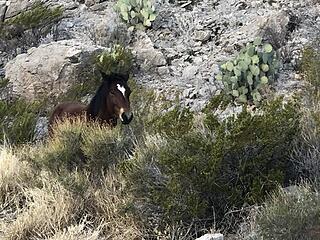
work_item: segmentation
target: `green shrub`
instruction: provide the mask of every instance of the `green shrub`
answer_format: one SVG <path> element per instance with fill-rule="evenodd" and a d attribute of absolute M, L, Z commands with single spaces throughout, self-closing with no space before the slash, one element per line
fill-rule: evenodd
<path fill-rule="evenodd" d="M 152 120 L 148 123 L 148 129 L 150 129 L 149 132 L 159 133 L 161 134 L 165 134 L 169 137 L 177 137 L 179 138 L 190 131 L 193 125 L 193 122 L 194 118 L 193 113 L 188 109 L 177 106 L 173 108 L 173 109 L 155 116 L 156 114 L 154 115 Z"/>
<path fill-rule="evenodd" d="M 6 87 L 7 87 L 8 83 L 9 83 L 9 79 L 3 78 L 0 77 L 0 88 L 1 90 Z"/>
<path fill-rule="evenodd" d="M 301 65 L 301 69 L 305 77 L 305 79 L 310 85 L 308 89 L 311 91 L 312 96 L 316 98 L 317 101 L 319 99 L 320 83 L 320 52 L 310 47 L 308 47 L 304 49 L 302 56 Z"/>
<path fill-rule="evenodd" d="M 8 139 L 11 144 L 16 144 L 25 143 L 33 140 L 37 118 L 38 118 L 42 104 L 38 102 L 28 103 L 24 100 L 15 100 L 12 102 L 0 101 L 0 127 L 1 131 L 0 136 L 1 136 L 0 143 L 3 143 L 4 139 Z"/>
<path fill-rule="evenodd" d="M 16 35 L 20 30 L 20 33 L 26 30 L 31 29 L 41 29 L 41 31 L 47 29 L 47 27 L 59 21 L 61 18 L 63 11 L 61 7 L 50 8 L 46 6 L 40 2 L 36 2 L 31 8 L 31 9 L 24 12 L 11 19 L 8 20 L 1 24 L 0 25 L 0 38 L 5 39 L 10 39 L 16 37 Z"/>
<path fill-rule="evenodd" d="M 129 73 L 132 69 L 132 64 L 133 66 L 132 59 L 133 57 L 131 51 L 120 45 L 114 45 L 111 49 L 111 50 L 103 52 L 97 56 L 96 63 L 97 69 L 106 74 L 115 73 Z"/>
<path fill-rule="evenodd" d="M 245 203 L 251 204 L 263 201 L 267 193 L 276 188 L 278 184 L 284 184 L 288 179 L 290 168 L 289 156 L 292 148 L 292 142 L 297 132 L 299 115 L 294 102 L 283 105 L 282 98 L 261 106 L 264 113 L 253 115 L 245 109 L 237 118 L 231 117 L 222 122 L 215 122 L 216 127 L 213 132 L 209 129 L 202 131 L 198 129 L 182 127 L 183 131 L 181 137 L 163 137 L 168 135 L 149 137 L 145 139 L 146 143 L 142 143 L 136 147 L 131 160 L 123 164 L 127 167 L 126 174 L 137 192 L 137 196 L 147 200 L 153 206 L 163 213 L 163 217 L 169 222 L 189 222 L 193 219 L 210 219 L 214 208 L 216 219 L 218 222 L 229 207 L 240 207 Z M 179 120 L 171 122 L 171 129 L 180 124 Z M 162 127 L 168 127 L 165 123 Z"/>
<path fill-rule="evenodd" d="M 46 6 L 45 7 L 43 3 L 39 2 L 33 5 L 31 9 L 20 14 L 13 18 L 6 21 L 5 23 L 8 24 L 14 24 L 22 26 L 25 29 L 29 29 L 46 26 L 47 25 L 58 20 L 62 16 L 63 10 L 61 7 L 52 8 L 52 9 Z"/>
<path fill-rule="evenodd" d="M 271 199 L 269 199 L 259 211 L 254 224 L 254 230 L 257 234 L 256 239 L 271 239 L 294 240 L 304 239 L 307 240 L 315 240 L 320 238 L 320 234 L 319 230 L 320 224 L 320 200 L 319 193 L 313 190 L 308 186 L 295 186 L 292 192 L 280 189 L 280 190 L 272 195 Z"/>
<path fill-rule="evenodd" d="M 130 25 L 132 29 L 135 27 L 137 28 L 144 29 L 144 27 L 150 27 L 153 20 L 154 21 L 155 20 L 157 15 L 155 11 L 155 7 L 152 4 L 151 0 L 118 0 L 118 1 L 115 8 L 120 14 L 123 20 Z"/>
<path fill-rule="evenodd" d="M 320 148 L 320 141 L 319 137 L 320 131 L 320 111 L 319 107 L 320 99 L 320 52 L 310 47 L 304 48 L 301 64 L 301 69 L 305 87 L 302 95 L 304 104 L 302 109 L 301 132 L 296 142 L 292 157 L 292 161 L 296 168 L 298 175 L 302 178 L 312 182 L 314 186 L 320 189 L 320 170 L 319 166 Z"/>
<path fill-rule="evenodd" d="M 45 145 L 35 150 L 31 157 L 30 161 L 35 162 L 38 166 L 47 168 L 54 172 L 68 172 L 77 169 L 87 170 L 98 175 L 102 173 L 102 171 L 116 164 L 125 157 L 132 147 L 132 141 L 122 134 L 119 128 L 111 129 L 107 126 L 101 126 L 97 123 L 92 123 L 88 124 L 80 119 L 73 119 L 71 120 L 67 120 L 62 123 L 57 124 L 54 129 L 53 135 Z"/>
<path fill-rule="evenodd" d="M 233 60 L 225 63 L 221 65 L 221 74 L 217 75 L 215 79 L 222 81 L 224 85 L 226 93 L 231 95 L 235 98 L 237 102 L 244 103 L 253 103 L 257 106 L 262 99 L 262 96 L 269 84 L 273 83 L 278 66 L 278 57 L 271 44 L 267 43 L 262 43 L 261 39 L 257 39 L 252 43 L 248 43 L 246 47 L 241 50 L 239 55 Z"/>

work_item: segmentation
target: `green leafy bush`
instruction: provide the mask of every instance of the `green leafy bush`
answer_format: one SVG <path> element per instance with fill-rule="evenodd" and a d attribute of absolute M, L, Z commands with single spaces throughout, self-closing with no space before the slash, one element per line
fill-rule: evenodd
<path fill-rule="evenodd" d="M 5 23 L 8 24 L 14 24 L 22 26 L 25 29 L 30 29 L 38 27 L 42 27 L 47 25 L 58 20 L 59 20 L 62 15 L 63 11 L 62 7 L 49 8 L 42 3 L 38 2 L 33 5 L 31 9 L 20 14 L 13 18 L 6 21 Z"/>
<path fill-rule="evenodd" d="M 169 137 L 177 137 L 179 138 L 190 131 L 192 127 L 194 118 L 193 114 L 189 109 L 185 108 L 181 108 L 177 106 L 172 109 L 172 110 L 162 113 L 157 116 L 154 115 L 152 120 L 150 122 L 149 121 L 147 126 L 150 132 L 156 133 L 165 134 Z"/>
<path fill-rule="evenodd" d="M 272 195 L 271 199 L 269 199 L 259 211 L 254 224 L 254 230 L 257 234 L 256 239 L 279 239 L 288 240 L 297 239 L 315 240 L 320 238 L 320 234 L 319 230 L 320 226 L 320 200 L 319 193 L 313 190 L 309 186 L 305 186 L 295 186 L 291 188 L 293 190 L 286 191 L 282 189 Z"/>
<path fill-rule="evenodd" d="M 116 9 L 120 14 L 123 20 L 126 22 L 133 28 L 135 27 L 138 28 L 150 27 L 153 20 L 154 21 L 155 20 L 157 15 L 155 11 L 155 7 L 152 4 L 151 0 L 118 0 L 117 4 L 116 5 Z"/>
<path fill-rule="evenodd" d="M 47 27 L 57 22 L 61 19 L 63 11 L 62 7 L 51 8 L 47 6 L 40 2 L 36 2 L 31 8 L 31 9 L 24 12 L 11 19 L 8 20 L 1 24 L 0 25 L 0 38 L 5 39 L 10 39 L 16 37 L 16 34 L 20 32 L 21 33 L 26 30 L 31 29 L 35 29 L 35 28 L 43 30 L 47 29 Z"/>
<path fill-rule="evenodd" d="M 113 73 L 130 73 L 133 64 L 132 61 L 133 56 L 132 55 L 131 51 L 120 45 L 115 45 L 108 51 L 106 51 L 98 55 L 96 61 L 96 65 L 98 69 L 108 75 L 108 74 Z"/>
<path fill-rule="evenodd" d="M 313 97 L 317 98 L 317 100 L 319 99 L 320 85 L 320 52 L 311 47 L 308 47 L 304 49 L 302 56 L 301 65 L 301 69 L 305 77 L 305 79 L 310 85 L 309 90 L 311 90 L 311 93 Z"/>
<path fill-rule="evenodd" d="M 54 172 L 69 171 L 79 168 L 80 169 L 86 169 L 97 174 L 101 173 L 101 171 L 110 167 L 116 164 L 125 157 L 132 147 L 132 141 L 126 137 L 122 135 L 119 128 L 111 129 L 107 126 L 101 126 L 97 123 L 88 124 L 80 119 L 72 119 L 57 124 L 54 129 L 53 136 L 46 144 L 39 149 L 37 149 L 31 157 L 30 161 L 35 162 L 39 167 L 43 166 Z"/>
<path fill-rule="evenodd" d="M 221 74 L 217 75 L 215 79 L 222 81 L 224 85 L 226 93 L 232 95 L 239 103 L 253 103 L 257 106 L 262 99 L 262 96 L 268 85 L 274 81 L 275 75 L 279 64 L 278 57 L 271 44 L 267 43 L 262 43 L 261 39 L 257 39 L 252 43 L 248 43 L 246 47 L 241 50 L 239 55 L 233 60 L 225 63 L 221 65 Z"/>
<path fill-rule="evenodd" d="M 1 131 L 0 136 L 1 136 L 0 143 L 3 143 L 6 137 L 11 144 L 16 144 L 25 143 L 33 140 L 37 118 L 39 115 L 42 104 L 37 102 L 28 103 L 24 100 L 15 100 L 12 102 L 0 101 L 0 127 Z"/>
<path fill-rule="evenodd" d="M 188 222 L 192 219 L 209 219 L 213 220 L 212 209 L 214 209 L 216 220 L 219 221 L 229 207 L 240 207 L 245 203 L 251 204 L 263 201 L 267 193 L 276 188 L 278 184 L 284 184 L 288 179 L 290 168 L 289 156 L 292 148 L 292 142 L 297 132 L 299 115 L 294 102 L 283 105 L 282 100 L 278 99 L 262 107 L 263 114 L 253 115 L 245 110 L 236 118 L 231 117 L 222 122 L 215 122 L 215 130 L 206 129 L 202 131 L 194 128 L 182 128 L 180 137 L 161 135 L 161 131 L 157 131 L 159 135 L 149 136 L 143 144 L 136 146 L 131 160 L 125 163 L 127 169 L 126 174 L 133 185 L 137 196 L 147 200 L 149 204 L 163 213 L 162 217 L 169 221 L 177 222 L 181 221 Z M 178 121 L 171 121 L 171 129 L 180 124 L 177 116 Z"/>
<path fill-rule="evenodd" d="M 303 93 L 303 108 L 301 109 L 302 115 L 301 128 L 301 132 L 299 137 L 296 141 L 295 147 L 292 156 L 292 160 L 300 177 L 309 181 L 311 181 L 316 188 L 320 189 L 320 170 L 319 166 L 320 150 L 320 140 L 319 136 L 320 132 L 320 111 L 319 107 L 320 101 L 320 52 L 308 46 L 303 52 L 303 55 L 301 63 L 301 69 L 305 87 Z"/>

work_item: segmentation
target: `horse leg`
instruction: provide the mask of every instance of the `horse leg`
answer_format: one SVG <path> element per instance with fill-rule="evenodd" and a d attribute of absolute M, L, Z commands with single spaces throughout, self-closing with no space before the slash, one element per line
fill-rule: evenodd
<path fill-rule="evenodd" d="M 50 137 L 52 137 L 54 124 L 55 124 L 58 119 L 60 119 L 61 115 L 63 111 L 63 109 L 58 105 L 54 110 L 50 117 L 48 127 L 48 132 Z"/>

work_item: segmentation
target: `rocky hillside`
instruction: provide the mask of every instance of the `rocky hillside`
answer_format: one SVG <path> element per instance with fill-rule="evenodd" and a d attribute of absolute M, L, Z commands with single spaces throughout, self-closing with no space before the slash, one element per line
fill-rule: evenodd
<path fill-rule="evenodd" d="M 145 31 L 129 31 L 114 9 L 115 1 L 104 1 L 44 0 L 45 5 L 52 7 L 62 6 L 63 12 L 59 18 L 47 25 L 46 32 L 41 28 L 31 28 L 21 33 L 18 28 L 9 30 L 13 33 L 9 40 L 2 37 L 0 41 L 0 75 L 10 80 L 12 94 L 22 96 L 28 99 L 34 99 L 44 95 L 61 93 L 73 84 L 82 81 L 83 72 L 88 72 L 92 67 L 89 58 L 91 54 L 118 42 L 130 47 L 135 55 L 137 64 L 134 76 L 137 81 L 173 99 L 178 93 L 183 104 L 194 110 L 201 110 L 209 98 L 221 90 L 221 84 L 214 79 L 219 69 L 219 64 L 233 57 L 248 42 L 260 36 L 272 43 L 274 47 L 280 51 L 284 60 L 278 81 L 275 87 L 280 94 L 290 93 L 299 87 L 299 75 L 295 72 L 303 48 L 315 40 L 320 30 L 320 7 L 316 0 L 249 1 L 231 0 L 222 1 L 218 0 L 192 1 L 188 2 L 157 0 L 156 5 L 157 17 L 151 28 Z M 36 1 L 13 0 L 0 2 L 0 21 L 8 21 L 33 6 Z"/>
<path fill-rule="evenodd" d="M 197 239 L 262 240 L 320 239 L 319 223 L 320 207 L 319 195 L 320 187 L 320 77 L 320 0 L 156 0 L 152 4 L 145 0 L 148 9 L 140 12 L 119 4 L 128 0 L 107 1 L 99 0 L 16 0 L 0 1 L 0 130 L 2 134 L 0 140 L 0 239 L 31 240 L 42 239 L 53 240 L 150 239 L 193 240 Z M 131 70 L 133 78 L 128 81 L 132 92 L 130 99 L 135 118 L 128 126 L 120 125 L 111 129 L 106 125 L 74 119 L 55 125 L 52 136 L 46 136 L 47 119 L 55 103 L 67 100 L 87 102 L 101 81 L 99 71 L 110 72 L 123 65 Z M 124 21 L 129 19 L 128 10 L 132 21 L 138 15 L 144 24 L 129 26 Z M 141 0 L 130 0 L 131 6 L 135 4 Z"/>

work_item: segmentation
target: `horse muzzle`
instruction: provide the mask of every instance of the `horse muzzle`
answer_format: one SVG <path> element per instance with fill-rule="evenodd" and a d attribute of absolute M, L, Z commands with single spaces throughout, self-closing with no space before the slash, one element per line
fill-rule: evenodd
<path fill-rule="evenodd" d="M 123 112 L 121 115 L 120 119 L 123 125 L 124 124 L 128 124 L 132 121 L 133 117 L 133 113 L 131 112 Z"/>

